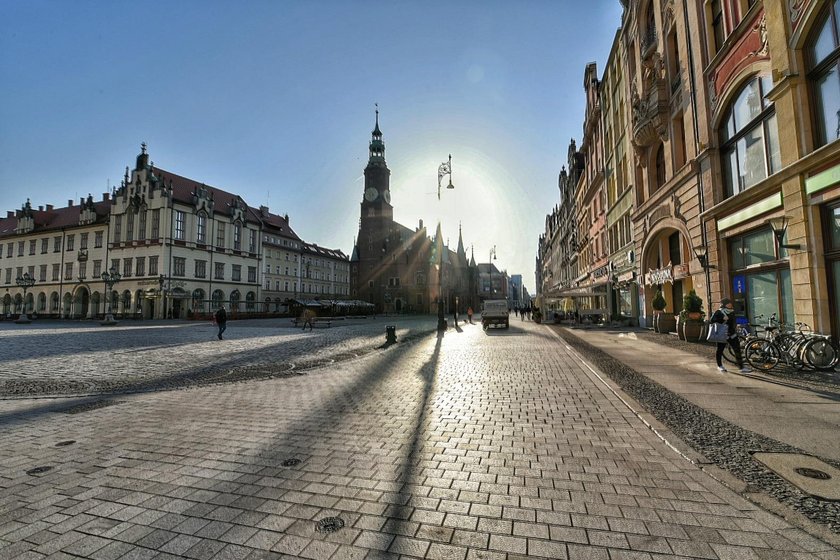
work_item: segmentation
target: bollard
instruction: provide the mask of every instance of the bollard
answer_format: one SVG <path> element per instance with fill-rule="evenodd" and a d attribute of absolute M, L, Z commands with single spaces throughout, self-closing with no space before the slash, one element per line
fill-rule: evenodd
<path fill-rule="evenodd" d="M 386 343 L 396 343 L 395 325 L 386 325 Z"/>

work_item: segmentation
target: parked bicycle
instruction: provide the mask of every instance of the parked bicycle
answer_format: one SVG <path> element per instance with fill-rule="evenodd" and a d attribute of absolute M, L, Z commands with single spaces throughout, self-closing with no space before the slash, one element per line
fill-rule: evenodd
<path fill-rule="evenodd" d="M 764 329 L 764 337 L 747 337 L 743 347 L 744 355 L 748 363 L 757 370 L 768 371 L 781 362 L 790 367 L 798 369 L 830 370 L 834 368 L 840 358 L 840 346 L 829 336 L 812 333 L 810 327 L 804 323 L 796 323 L 792 326 L 779 323 L 774 313 L 769 319 L 768 324 Z"/>

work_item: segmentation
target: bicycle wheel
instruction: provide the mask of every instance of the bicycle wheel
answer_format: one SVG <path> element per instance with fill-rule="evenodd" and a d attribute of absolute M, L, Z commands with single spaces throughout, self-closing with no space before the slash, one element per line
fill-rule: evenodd
<path fill-rule="evenodd" d="M 779 349 L 770 341 L 756 340 L 749 343 L 745 349 L 745 356 L 747 361 L 753 368 L 763 371 L 768 371 L 778 364 L 780 357 Z"/>
<path fill-rule="evenodd" d="M 838 352 L 834 345 L 828 340 L 824 338 L 813 338 L 806 343 L 802 350 L 802 356 L 803 360 L 815 369 L 832 369 L 837 364 L 838 358 Z"/>

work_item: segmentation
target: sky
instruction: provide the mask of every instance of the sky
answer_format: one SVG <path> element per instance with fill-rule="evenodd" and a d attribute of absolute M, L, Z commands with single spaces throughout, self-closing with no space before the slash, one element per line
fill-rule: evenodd
<path fill-rule="evenodd" d="M 303 240 L 350 253 L 357 233 L 375 104 L 379 107 L 395 220 L 414 229 L 422 219 L 433 235 L 437 222 L 454 250 L 460 225 L 468 252 L 473 247 L 476 262 L 487 262 L 495 246 L 497 268 L 521 275 L 533 295 L 535 260 L 546 216 L 560 200 L 556 181 L 572 138 L 580 142 L 585 108 L 583 77 L 586 64 L 595 61 L 601 74 L 622 15 L 619 0 L 524 0 L 376 1 L 368 0 L 248 1 L 0 0 L 0 212 L 19 209 L 29 197 L 33 206 L 66 203 L 92 193 L 95 200 L 118 184 L 145 142 L 155 166 L 241 196 L 252 207 L 267 205 L 274 214 L 289 214 L 291 226 Z M 453 190 L 444 190 L 437 200 L 437 169 L 451 153 Z"/>

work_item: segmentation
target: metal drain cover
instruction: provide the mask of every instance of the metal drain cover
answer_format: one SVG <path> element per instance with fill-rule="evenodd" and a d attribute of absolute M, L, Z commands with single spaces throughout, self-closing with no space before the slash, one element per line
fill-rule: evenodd
<path fill-rule="evenodd" d="M 297 458 L 291 458 L 284 460 L 281 464 L 282 466 L 287 467 L 293 467 L 299 465 L 301 462 L 301 460 Z"/>
<path fill-rule="evenodd" d="M 55 444 L 55 446 L 60 447 L 68 446 L 73 444 L 77 442 L 74 440 L 65 440 L 67 441 L 62 441 Z"/>
<path fill-rule="evenodd" d="M 823 471 L 817 469 L 807 468 L 794 468 L 796 473 L 806 477 L 815 479 L 820 480 L 827 480 L 833 478 L 829 474 Z"/>
<path fill-rule="evenodd" d="M 837 469 L 815 457 L 809 455 L 788 453 L 755 453 L 752 457 L 807 494 L 827 500 L 840 501 L 840 470 Z"/>
<path fill-rule="evenodd" d="M 337 531 L 344 527 L 345 523 L 340 517 L 325 517 L 318 521 L 316 526 L 316 530 L 321 533 L 332 533 Z"/>
<path fill-rule="evenodd" d="M 49 471 L 53 469 L 53 467 L 51 466 L 39 466 L 26 471 L 26 474 L 32 476 L 44 473 Z"/>

